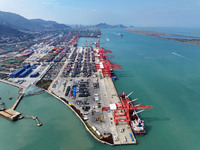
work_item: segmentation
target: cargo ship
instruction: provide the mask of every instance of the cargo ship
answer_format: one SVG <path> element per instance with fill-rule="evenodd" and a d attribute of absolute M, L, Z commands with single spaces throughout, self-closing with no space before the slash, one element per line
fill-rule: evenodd
<path fill-rule="evenodd" d="M 120 98 L 122 103 L 122 105 L 127 106 L 127 105 L 129 106 L 127 110 L 129 111 L 129 115 L 130 119 L 129 119 L 132 131 L 137 135 L 144 135 L 146 133 L 144 123 L 144 121 L 140 119 L 139 115 L 138 114 L 138 113 L 143 111 L 143 109 L 147 109 L 151 108 L 151 105 L 150 107 L 146 106 L 141 106 L 142 107 L 140 108 L 139 108 L 140 106 L 139 105 L 134 105 L 133 101 L 132 101 L 127 97 L 131 94 L 127 95 L 123 93 L 124 94 L 120 94 Z M 142 108 L 142 110 L 141 110 L 137 112 L 136 113 L 137 106 L 140 110 Z"/>
<path fill-rule="evenodd" d="M 144 121 L 140 119 L 138 115 L 136 113 L 137 118 L 136 116 L 135 120 L 131 121 L 130 124 L 133 131 L 136 135 L 144 135 L 146 133 L 144 123 Z"/>

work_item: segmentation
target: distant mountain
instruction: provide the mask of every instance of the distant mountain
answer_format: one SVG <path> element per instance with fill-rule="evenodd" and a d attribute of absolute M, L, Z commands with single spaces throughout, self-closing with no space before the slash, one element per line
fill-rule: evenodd
<path fill-rule="evenodd" d="M 62 24 L 60 24 L 54 21 L 47 21 L 40 19 L 31 19 L 31 20 L 24 18 L 24 17 L 14 13 L 0 11 L 0 24 L 8 26 L 12 28 L 18 29 L 21 30 L 38 31 L 43 30 L 51 30 L 62 29 L 69 28 L 69 26 Z"/>
<path fill-rule="evenodd" d="M 0 25 L 0 35 L 3 36 L 10 36 L 14 37 L 12 36 L 16 37 L 20 37 L 26 35 L 26 34 L 15 29 L 9 27 L 5 25 Z"/>
<path fill-rule="evenodd" d="M 50 28 L 61 29 L 68 28 L 70 27 L 64 24 L 60 24 L 54 21 L 47 21 L 40 19 L 30 19 L 31 22 L 38 25 L 38 26 L 42 26 L 43 28 L 47 28 L 52 29 Z"/>
<path fill-rule="evenodd" d="M 127 28 L 127 27 L 121 24 L 117 25 L 109 25 L 105 23 L 100 23 L 96 25 L 95 26 L 95 27 L 100 28 Z"/>

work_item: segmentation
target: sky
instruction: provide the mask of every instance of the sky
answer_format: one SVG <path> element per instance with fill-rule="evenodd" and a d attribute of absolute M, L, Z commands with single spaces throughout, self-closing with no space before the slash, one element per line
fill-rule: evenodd
<path fill-rule="evenodd" d="M 10 12 L 16 13 L 30 19 L 40 18 L 46 20 L 51 20 L 66 24 L 79 24 L 88 25 L 101 23 L 103 22 L 114 25 L 115 24 L 123 24 L 128 26 L 145 27 L 200 27 L 200 0 L 0 0 L 0 10 Z"/>

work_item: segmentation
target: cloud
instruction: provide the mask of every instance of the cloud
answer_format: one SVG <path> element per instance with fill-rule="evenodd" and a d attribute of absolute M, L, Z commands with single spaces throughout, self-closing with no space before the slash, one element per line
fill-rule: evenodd
<path fill-rule="evenodd" d="M 44 0 L 43 5 L 47 6 L 56 7 L 54 8 L 62 7 L 63 7 L 63 6 L 56 2 L 52 1 L 45 1 Z"/>

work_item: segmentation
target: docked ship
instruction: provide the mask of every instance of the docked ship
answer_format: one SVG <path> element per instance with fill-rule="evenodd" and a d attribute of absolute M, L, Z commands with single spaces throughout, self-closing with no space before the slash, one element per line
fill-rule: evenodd
<path fill-rule="evenodd" d="M 136 99 L 131 101 L 128 96 L 133 93 L 131 93 L 128 95 L 127 95 L 123 93 L 124 94 L 120 94 L 120 98 L 122 105 L 126 111 L 128 115 L 128 120 L 125 121 L 129 121 L 129 123 L 131 126 L 133 132 L 137 135 L 144 135 L 146 133 L 144 123 L 144 121 L 140 119 L 139 115 L 137 114 L 143 111 L 145 110 L 143 109 L 150 109 L 153 107 L 151 106 L 143 106 L 139 104 L 135 105 L 133 101 L 138 100 Z M 141 110 L 136 112 L 136 109 L 141 109 Z"/>
<path fill-rule="evenodd" d="M 144 135 L 146 133 L 144 123 L 144 121 L 140 119 L 137 113 L 133 116 L 134 120 L 131 121 L 130 124 L 133 131 L 136 135 Z"/>

